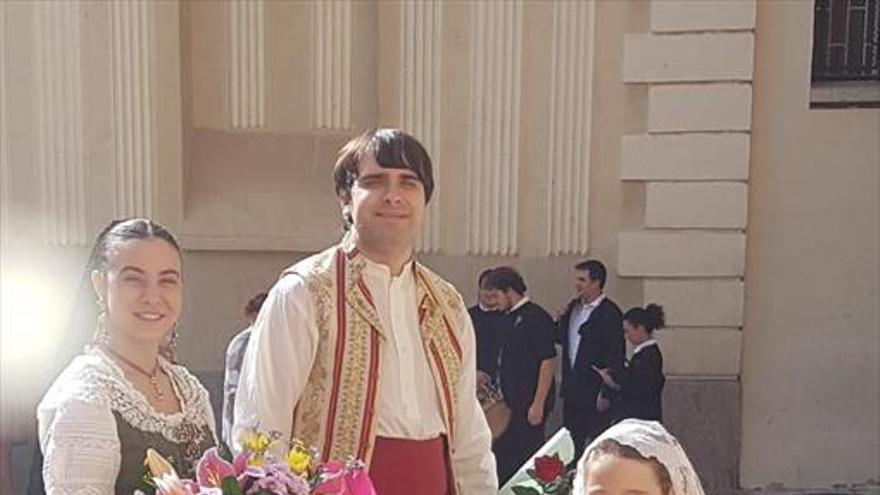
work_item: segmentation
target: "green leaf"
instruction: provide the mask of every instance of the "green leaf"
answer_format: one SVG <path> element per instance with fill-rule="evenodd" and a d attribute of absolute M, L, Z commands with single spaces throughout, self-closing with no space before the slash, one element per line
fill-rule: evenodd
<path fill-rule="evenodd" d="M 540 491 L 535 488 L 531 487 L 519 486 L 515 486 L 511 488 L 515 495 L 541 495 Z"/>
<path fill-rule="evenodd" d="M 226 461 L 231 463 L 234 459 L 234 455 L 232 451 L 225 442 L 221 441 L 218 447 L 218 454 L 220 458 Z"/>
<path fill-rule="evenodd" d="M 223 495 L 242 495 L 242 493 L 237 480 L 234 476 L 228 476 L 223 479 L 221 483 L 221 487 Z"/>

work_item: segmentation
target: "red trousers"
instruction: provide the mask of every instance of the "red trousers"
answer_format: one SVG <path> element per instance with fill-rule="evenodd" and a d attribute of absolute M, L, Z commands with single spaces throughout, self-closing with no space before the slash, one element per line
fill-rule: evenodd
<path fill-rule="evenodd" d="M 369 473 L 378 495 L 447 495 L 451 493 L 449 486 L 450 470 L 448 464 L 444 438 L 440 437 L 422 441 L 377 437 L 370 466 Z"/>

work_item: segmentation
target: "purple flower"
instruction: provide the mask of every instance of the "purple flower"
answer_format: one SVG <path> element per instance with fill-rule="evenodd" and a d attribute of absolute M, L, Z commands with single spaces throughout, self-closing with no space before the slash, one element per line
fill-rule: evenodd
<path fill-rule="evenodd" d="M 304 479 L 294 474 L 286 464 L 275 462 L 267 463 L 264 468 L 258 468 L 250 467 L 243 474 L 247 488 L 245 493 L 250 494 L 258 493 L 262 490 L 266 491 L 274 495 L 310 495 L 310 484 Z"/>

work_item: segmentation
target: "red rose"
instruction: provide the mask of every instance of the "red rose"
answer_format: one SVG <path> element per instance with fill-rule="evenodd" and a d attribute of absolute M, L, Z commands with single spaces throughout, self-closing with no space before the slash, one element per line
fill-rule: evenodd
<path fill-rule="evenodd" d="M 551 457 L 547 456 L 537 457 L 535 460 L 535 476 L 538 481 L 542 483 L 551 483 L 564 474 L 565 468 L 564 464 L 557 454 Z"/>

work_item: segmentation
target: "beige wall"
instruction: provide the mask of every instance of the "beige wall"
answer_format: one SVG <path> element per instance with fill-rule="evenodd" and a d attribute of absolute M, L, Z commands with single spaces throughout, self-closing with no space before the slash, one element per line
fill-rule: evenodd
<path fill-rule="evenodd" d="M 403 126 L 425 142 L 436 161 L 438 187 L 419 255 L 473 301 L 475 275 L 486 266 L 510 263 L 523 271 L 534 299 L 555 314 L 571 295 L 571 264 L 588 256 L 599 257 L 610 267 L 608 291 L 624 308 L 652 300 L 667 305 L 670 328 L 661 334 L 670 382 L 666 415 L 715 487 L 735 485 L 737 438 L 742 433 L 740 482 L 747 487 L 823 487 L 880 478 L 878 296 L 878 177 L 880 117 L 877 110 L 808 111 L 811 1 L 653 0 L 578 2 L 411 2 L 0 2 L 2 76 L 0 82 L 3 273 L 24 272 L 53 286 L 55 319 L 40 323 L 53 347 L 72 303 L 88 241 L 109 218 L 144 213 L 170 225 L 184 242 L 186 287 L 181 346 L 182 360 L 195 370 L 219 372 L 227 340 L 244 325 L 240 310 L 249 297 L 271 285 L 283 267 L 335 241 L 340 231 L 330 175 L 336 150 L 354 133 L 375 125 Z M 34 403 L 60 364 L 13 366 L 4 337 L 3 395 L 17 394 L 14 425 L 30 428 Z M 124 17 L 154 30 L 152 38 L 136 42 L 114 36 L 112 26 Z M 73 126 L 72 140 L 40 126 L 48 120 Z M 126 72 L 123 54 L 148 62 L 143 73 Z M 36 39 L 40 32 L 60 25 L 66 38 Z M 37 385 L 31 388 L 5 386 L 27 374 Z M 41 77 L 59 81 L 59 95 L 40 86 Z M 742 386 L 742 426 L 736 425 L 740 382 Z M 133 125 L 136 110 L 151 126 Z"/>
<path fill-rule="evenodd" d="M 880 481 L 880 277 L 880 243 L 880 109 L 808 110 L 812 13 L 810 2 L 758 2 L 753 149 L 751 159 L 743 366 L 743 406 L 741 480 L 743 487 L 782 486 L 793 488 L 812 488 Z"/>
<path fill-rule="evenodd" d="M 425 3 L 398 4 L 353 2 L 351 11 L 316 11 L 306 3 L 257 2 L 250 34 L 262 38 L 264 46 L 244 56 L 265 69 L 253 82 L 258 112 L 264 112 L 265 121 L 236 126 L 230 114 L 236 96 L 229 79 L 235 51 L 229 24 L 239 14 L 223 3 L 193 2 L 182 5 L 182 38 L 184 88 L 185 212 L 182 236 L 190 265 L 183 355 L 198 369 L 217 370 L 226 340 L 241 325 L 240 308 L 252 293 L 271 283 L 285 265 L 334 242 L 340 231 L 330 175 L 336 151 L 353 132 L 374 125 L 403 125 L 427 144 L 435 160 L 438 186 L 425 230 L 438 228 L 439 237 L 422 236 L 422 259 L 457 285 L 469 301 L 474 299 L 474 278 L 484 267 L 505 263 L 522 269 L 533 297 L 553 314 L 560 310 L 571 295 L 571 265 L 589 255 L 603 259 L 610 268 L 609 290 L 625 307 L 642 301 L 642 282 L 616 277 L 617 234 L 625 224 L 641 224 L 644 206 L 639 189 L 620 182 L 620 135 L 645 129 L 645 90 L 621 82 L 623 32 L 644 29 L 648 20 L 648 1 L 559 4 L 555 7 L 543 2 L 485 3 L 479 13 L 471 2 L 451 2 L 428 10 Z M 320 99 L 333 95 L 315 87 L 315 68 L 353 72 L 349 100 L 330 101 L 350 108 L 349 124 L 316 120 Z M 357 27 L 349 61 L 317 41 L 311 29 L 327 14 Z M 582 239 L 552 244 L 548 240 L 567 206 L 586 229 Z M 474 118 L 475 109 L 485 107 L 489 121 L 520 133 L 506 137 L 490 133 Z M 563 130 L 568 152 L 556 158 L 570 167 L 552 169 L 548 154 Z M 588 62 L 596 68 L 551 72 L 555 46 L 561 67 L 566 59 Z M 587 21 L 580 29 L 554 35 L 554 26 L 573 15 Z M 587 189 L 577 196 L 563 187 L 577 168 Z M 520 114 L 503 111 L 498 95 L 516 96 L 519 90 Z M 472 48 L 509 75 L 507 79 L 491 76 L 493 66 L 475 65 Z M 493 187 L 519 199 L 516 208 L 495 198 Z M 518 44 L 522 59 L 518 70 L 509 52 Z M 517 170 L 509 167 L 512 145 L 519 154 Z M 333 30 L 324 32 L 333 43 L 348 41 Z M 474 239 L 474 215 L 487 226 Z M 506 237 L 494 222 L 517 230 Z M 477 36 L 492 23 L 495 35 Z M 471 190 L 475 177 L 484 189 Z M 554 114 L 559 131 L 550 132 Z M 578 104 L 589 111 L 571 113 Z M 479 194 L 490 200 L 477 206 Z M 573 50 L 579 39 L 588 45 Z M 424 39 L 411 35 L 418 28 Z"/>

